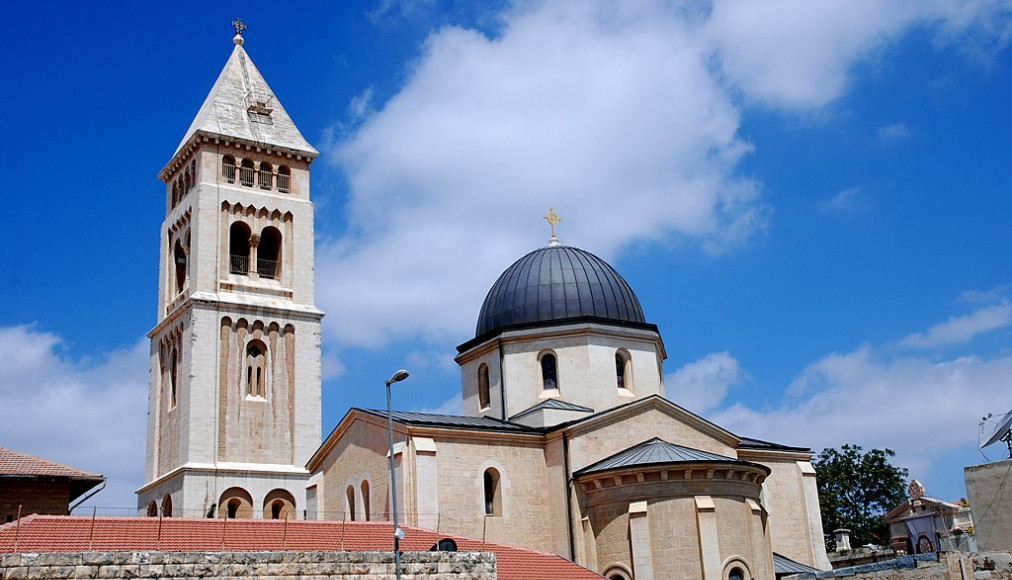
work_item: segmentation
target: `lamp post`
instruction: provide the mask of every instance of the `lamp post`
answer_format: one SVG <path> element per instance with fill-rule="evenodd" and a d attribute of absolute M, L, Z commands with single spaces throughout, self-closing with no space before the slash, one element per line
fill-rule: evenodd
<path fill-rule="evenodd" d="M 391 396 L 391 385 L 406 379 L 409 375 L 408 371 L 402 369 L 398 371 L 389 379 L 385 381 L 387 398 L 388 431 L 390 462 L 390 487 L 393 517 L 395 570 L 397 580 L 401 578 L 400 564 L 399 541 L 404 535 L 398 524 L 398 517 L 396 491 L 396 482 L 394 453 L 393 430 Z"/>

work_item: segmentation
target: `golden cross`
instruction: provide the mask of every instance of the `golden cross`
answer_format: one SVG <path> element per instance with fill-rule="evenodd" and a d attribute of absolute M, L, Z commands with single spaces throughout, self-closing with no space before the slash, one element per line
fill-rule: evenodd
<path fill-rule="evenodd" d="M 555 226 L 562 221 L 560 217 L 555 213 L 553 208 L 550 208 L 549 212 L 542 217 L 550 224 L 551 230 L 551 239 L 556 240 Z"/>
<path fill-rule="evenodd" d="M 241 19 L 237 18 L 232 22 L 232 26 L 235 30 L 237 35 L 241 36 L 243 31 L 247 28 Z"/>

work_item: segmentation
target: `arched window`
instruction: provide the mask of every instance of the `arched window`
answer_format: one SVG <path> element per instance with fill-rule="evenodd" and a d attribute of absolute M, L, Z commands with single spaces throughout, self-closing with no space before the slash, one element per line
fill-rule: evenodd
<path fill-rule="evenodd" d="M 232 519 L 236 518 L 245 519 L 251 518 L 253 514 L 253 509 L 252 496 L 244 489 L 237 487 L 233 487 L 224 491 L 221 495 L 219 499 L 218 509 L 219 517 Z"/>
<path fill-rule="evenodd" d="M 148 505 L 146 515 L 149 517 L 157 517 L 158 513 L 158 508 L 157 504 L 155 500 L 151 500 Z"/>
<path fill-rule="evenodd" d="M 177 401 L 178 356 L 178 352 L 174 346 L 170 351 L 169 360 L 169 370 L 170 396 L 169 407 L 170 409 L 175 408 Z"/>
<path fill-rule="evenodd" d="M 187 193 L 192 187 L 192 177 L 189 168 L 184 172 L 183 183 L 183 188 L 182 190 L 183 194 Z"/>
<path fill-rule="evenodd" d="M 174 207 L 179 203 L 181 197 L 178 179 L 173 182 L 172 191 L 171 206 Z"/>
<path fill-rule="evenodd" d="M 236 163 L 235 158 L 230 155 L 223 156 L 222 165 L 222 175 L 228 183 L 235 183 L 236 171 Z"/>
<path fill-rule="evenodd" d="M 748 564 L 739 557 L 735 557 L 725 564 L 723 578 L 726 580 L 751 580 L 752 576 Z"/>
<path fill-rule="evenodd" d="M 371 521 L 370 491 L 370 487 L 368 481 L 364 480 L 361 484 L 361 489 L 363 509 L 364 521 Z"/>
<path fill-rule="evenodd" d="M 498 471 L 493 468 L 487 468 L 483 474 L 484 510 L 485 516 L 501 516 L 502 512 L 500 482 L 501 477 Z"/>
<path fill-rule="evenodd" d="M 265 382 L 266 378 L 266 345 L 262 342 L 258 340 L 253 340 L 248 344 L 246 352 L 246 375 L 247 395 L 264 398 L 266 394 Z"/>
<path fill-rule="evenodd" d="M 265 162 L 261 162 L 259 166 L 259 172 L 258 179 L 260 189 L 269 190 L 272 186 L 272 167 L 270 163 Z"/>
<path fill-rule="evenodd" d="M 248 159 L 244 159 L 241 161 L 240 174 L 240 184 L 247 187 L 253 187 L 255 169 L 253 160 Z"/>
<path fill-rule="evenodd" d="M 728 573 L 728 580 L 746 580 L 745 572 L 742 568 L 738 567 L 732 567 Z"/>
<path fill-rule="evenodd" d="M 557 365 L 556 356 L 551 353 L 545 353 L 541 355 L 540 362 L 542 384 L 544 390 L 558 389 Z"/>
<path fill-rule="evenodd" d="M 277 189 L 281 192 L 286 193 L 290 192 L 291 170 L 286 166 L 283 165 L 278 167 L 277 182 Z"/>
<path fill-rule="evenodd" d="M 249 270 L 250 242 L 251 232 L 250 227 L 240 221 L 235 221 L 230 227 L 230 240 L 229 244 L 230 264 L 230 272 L 234 274 L 248 274 Z"/>
<path fill-rule="evenodd" d="M 260 277 L 272 279 L 279 278 L 280 270 L 281 247 L 282 237 L 280 231 L 273 226 L 269 226 L 261 232 L 260 240 L 257 251 L 257 270 Z"/>
<path fill-rule="evenodd" d="M 161 504 L 161 512 L 163 517 L 172 517 L 172 499 L 170 494 L 164 494 Z"/>
<path fill-rule="evenodd" d="M 616 375 L 617 388 L 632 391 L 631 366 L 630 356 L 626 350 L 620 350 L 615 353 Z"/>
<path fill-rule="evenodd" d="M 355 494 L 355 490 L 353 486 L 349 485 L 346 490 L 346 507 L 349 521 L 356 521 Z"/>
<path fill-rule="evenodd" d="M 487 364 L 483 363 L 479 366 L 478 377 L 478 387 L 479 405 L 481 410 L 489 409 L 490 403 L 489 380 L 489 370 Z"/>
<path fill-rule="evenodd" d="M 266 495 L 264 502 L 263 517 L 266 519 L 293 519 L 295 511 L 295 503 L 294 498 L 291 493 L 283 489 L 274 489 Z"/>
<path fill-rule="evenodd" d="M 191 159 L 190 166 L 190 170 L 191 180 L 190 187 L 192 188 L 196 183 L 196 170 L 195 161 Z"/>
<path fill-rule="evenodd" d="M 175 279 L 175 284 L 177 293 L 182 292 L 185 285 L 187 274 L 187 256 L 181 240 L 177 239 L 174 245 L 173 256 Z"/>

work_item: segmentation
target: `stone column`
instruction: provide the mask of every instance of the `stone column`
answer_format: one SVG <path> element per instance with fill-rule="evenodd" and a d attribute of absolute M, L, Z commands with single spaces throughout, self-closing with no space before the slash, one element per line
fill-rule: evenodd
<path fill-rule="evenodd" d="M 697 529 L 700 551 L 702 574 L 702 580 L 718 580 L 721 576 L 721 560 L 714 503 L 712 497 L 707 495 L 700 495 L 694 497 L 697 515 Z"/>
<path fill-rule="evenodd" d="M 638 580 L 654 580 L 652 549 L 646 501 L 631 502 L 628 510 L 633 571 Z"/>

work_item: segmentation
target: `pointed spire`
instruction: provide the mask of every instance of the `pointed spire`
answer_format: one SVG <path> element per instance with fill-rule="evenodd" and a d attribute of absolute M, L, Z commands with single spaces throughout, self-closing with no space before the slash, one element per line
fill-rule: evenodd
<path fill-rule="evenodd" d="M 307 142 L 245 51 L 242 33 L 246 27 L 239 18 L 231 24 L 236 31 L 233 51 L 176 151 L 177 153 L 198 133 L 245 141 L 259 146 L 290 150 L 314 158 L 320 153 Z"/>

